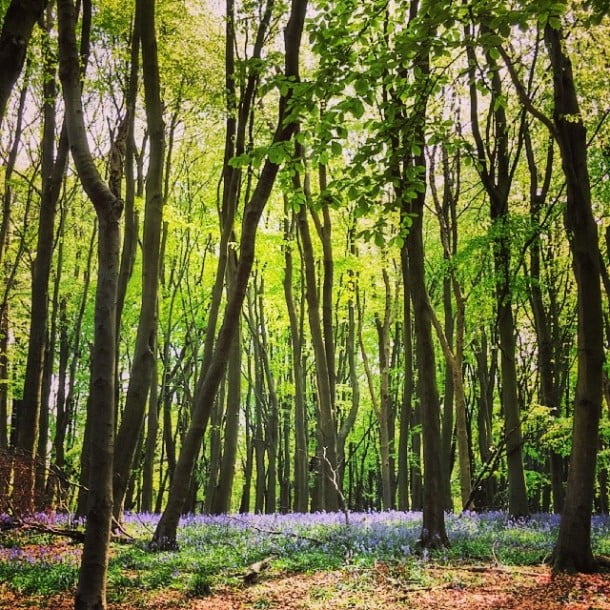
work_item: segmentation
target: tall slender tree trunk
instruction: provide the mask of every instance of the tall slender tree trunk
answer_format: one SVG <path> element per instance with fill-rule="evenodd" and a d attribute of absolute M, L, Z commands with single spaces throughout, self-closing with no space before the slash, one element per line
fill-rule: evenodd
<path fill-rule="evenodd" d="M 482 464 L 490 464 L 492 459 L 492 452 L 491 448 L 493 444 L 492 421 L 493 388 L 495 384 L 496 359 L 492 353 L 491 360 L 491 372 L 488 366 L 488 344 L 485 330 L 481 329 L 479 338 L 475 344 L 476 374 L 479 389 L 477 399 L 478 407 L 477 422 L 479 442 L 479 451 Z M 489 476 L 482 481 L 481 488 L 477 490 L 477 497 L 480 498 L 479 504 L 480 508 L 493 508 L 495 492 L 494 479 Z"/>
<path fill-rule="evenodd" d="M 81 97 L 79 55 L 76 40 L 76 15 L 72 0 L 58 0 L 60 76 L 62 82 L 68 134 L 72 156 L 82 184 L 95 209 L 99 224 L 98 259 L 98 276 L 95 307 L 95 331 L 91 362 L 90 401 L 87 419 L 91 442 L 90 463 L 92 475 L 89 485 L 89 497 L 85 538 L 75 602 L 75 610 L 104 610 L 106 603 L 106 583 L 110 530 L 113 503 L 112 484 L 114 441 L 116 327 L 116 303 L 120 240 L 119 221 L 123 205 L 113 194 L 101 178 L 89 150 Z"/>
<path fill-rule="evenodd" d="M 346 461 L 345 448 L 347 437 L 354 427 L 360 407 L 360 388 L 359 373 L 356 362 L 357 351 L 356 346 L 356 337 L 359 333 L 355 310 L 355 304 L 358 292 L 358 281 L 356 275 L 351 272 L 349 274 L 354 292 L 350 297 L 347 307 L 348 311 L 347 334 L 345 347 L 348 372 L 348 381 L 351 392 L 351 403 L 346 416 L 337 432 L 337 457 L 340 474 L 340 481 L 343 481 L 344 473 L 347 465 Z M 355 248 L 351 251 L 355 254 Z"/>
<path fill-rule="evenodd" d="M 157 317 L 157 299 L 159 280 L 159 268 L 163 196 L 164 129 L 155 28 L 155 1 L 136 0 L 136 20 L 140 23 L 139 31 L 141 40 L 143 77 L 147 123 L 150 144 L 148 169 L 146 180 L 146 192 L 143 243 L 142 278 L 142 298 L 132 365 L 123 416 L 117 432 L 114 473 L 114 517 L 119 518 L 135 456 L 135 452 L 143 425 L 147 400 L 153 376 L 156 343 Z"/>
<path fill-rule="evenodd" d="M 449 545 L 445 527 L 442 485 L 440 407 L 436 376 L 435 354 L 425 276 L 423 233 L 423 216 L 426 192 L 426 158 L 424 152 L 427 104 L 430 93 L 431 66 L 430 59 L 430 48 L 427 42 L 419 46 L 414 61 L 417 71 L 414 77 L 416 96 L 411 118 L 413 126 L 403 137 L 407 146 L 420 148 L 419 153 L 411 155 L 407 160 L 405 172 L 395 194 L 401 203 L 401 221 L 407 228 L 409 218 L 413 219 L 405 241 L 408 258 L 408 271 L 413 309 L 413 320 L 418 376 L 417 386 L 422 417 L 423 459 L 424 482 L 423 491 L 423 523 L 419 543 L 424 549 Z M 434 35 L 436 27 L 429 14 L 428 4 L 411 3 L 411 26 L 416 19 L 422 28 L 426 28 L 430 37 Z M 412 184 L 414 172 L 417 177 L 417 192 L 412 198 L 405 196 Z"/>
<path fill-rule="evenodd" d="M 581 116 L 570 59 L 566 52 L 563 31 L 547 24 L 545 28 L 545 40 L 548 50 L 554 89 L 554 108 L 553 121 L 555 134 L 562 159 L 562 166 L 566 181 L 566 197 L 565 226 L 572 254 L 573 271 L 577 286 L 578 338 L 578 379 L 576 388 L 573 419 L 572 446 L 566 493 L 558 536 L 553 555 L 554 570 L 591 572 L 595 567 L 591 546 L 591 524 L 602 395 L 603 337 L 602 307 L 597 226 L 592 212 L 589 175 L 587 167 L 587 135 Z"/>
<path fill-rule="evenodd" d="M 472 505 L 471 490 L 471 464 L 466 402 L 463 374 L 463 362 L 466 302 L 453 265 L 449 264 L 448 271 L 443 283 L 443 301 L 445 312 L 445 326 L 441 325 L 431 305 L 430 308 L 431 321 L 438 335 L 447 364 L 446 380 L 450 379 L 451 409 L 455 408 L 455 425 L 457 441 L 460 490 L 462 509 L 469 503 Z M 430 181 L 433 198 L 440 227 L 440 235 L 445 260 L 451 262 L 457 251 L 457 217 L 456 206 L 459 190 L 459 156 L 456 160 L 458 168 L 454 173 L 451 169 L 447 152 L 444 147 L 441 153 L 443 170 L 443 192 L 440 198 L 434 179 L 434 163 L 430 169 Z M 452 442 L 446 447 L 446 438 L 443 433 L 444 457 L 451 464 Z M 455 301 L 455 319 L 453 310 L 452 295 Z M 448 418 L 453 426 L 454 417 Z M 451 324 L 446 323 L 449 316 Z M 444 408 L 450 408 L 446 403 Z"/>
<path fill-rule="evenodd" d="M 295 512 L 307 513 L 309 496 L 308 489 L 308 456 L 304 377 L 302 363 L 302 325 L 298 315 L 292 286 L 293 278 L 293 258 L 292 253 L 294 237 L 293 223 L 286 217 L 284 221 L 284 233 L 285 237 L 284 254 L 285 265 L 283 282 L 284 292 L 290 323 L 291 363 L 292 377 L 294 388 L 294 420 L 295 442 L 294 465 L 294 501 L 293 508 Z"/>
<path fill-rule="evenodd" d="M 238 444 L 239 432 L 239 416 L 241 408 L 241 366 L 242 362 L 241 345 L 241 333 L 239 327 L 236 336 L 232 344 L 227 370 L 227 403 L 225 413 L 225 424 L 222 448 L 222 456 L 219 467 L 218 480 L 211 511 L 214 514 L 221 514 L 230 512 Z"/>
<path fill-rule="evenodd" d="M 56 151 L 55 139 L 56 121 L 55 103 L 57 95 L 55 73 L 56 61 L 48 47 L 45 56 L 45 77 L 43 87 L 44 96 L 43 115 L 44 119 L 41 168 L 42 174 L 42 190 L 36 252 L 36 257 L 32 269 L 32 308 L 30 322 L 28 351 L 16 447 L 23 455 L 27 465 L 20 475 L 28 481 L 20 487 L 25 491 L 19 503 L 22 511 L 28 512 L 33 509 L 35 480 L 34 455 L 39 435 L 40 418 L 42 409 L 48 409 L 48 405 L 43 405 L 43 380 L 47 343 L 49 296 L 49 284 L 55 240 L 54 235 L 57 204 L 68 155 L 67 139 L 64 132 Z M 49 33 L 52 28 L 52 11 L 47 11 L 45 28 Z"/>
<path fill-rule="evenodd" d="M 141 512 L 152 512 L 153 508 L 153 494 L 154 490 L 153 483 L 157 443 L 157 439 L 159 427 L 159 415 L 161 403 L 159 395 L 158 378 L 158 368 L 156 359 L 155 358 L 149 396 L 149 406 L 147 420 L 146 438 L 144 445 L 144 457 L 142 469 L 142 490 L 140 508 Z"/>
<path fill-rule="evenodd" d="M 12 144 L 5 167 L 4 181 L 2 197 L 2 220 L 0 226 L 0 273 L 2 274 L 3 296 L 0 302 L 0 450 L 7 449 L 9 442 L 8 425 L 10 365 L 8 354 L 10 326 L 9 317 L 9 297 L 12 287 L 12 281 L 14 270 L 5 257 L 12 240 L 11 221 L 11 208 L 13 201 L 13 195 L 11 179 L 13 174 L 21 142 L 27 91 L 27 81 L 21 90 Z M 10 466 L 5 472 L 0 483 L 0 495 L 6 495 L 10 474 Z"/>
<path fill-rule="evenodd" d="M 376 325 L 378 337 L 379 366 L 380 380 L 379 403 L 378 417 L 379 423 L 381 472 L 383 507 L 387 510 L 394 508 L 394 493 L 393 448 L 394 444 L 391 400 L 390 391 L 390 329 L 392 312 L 391 291 L 388 273 L 384 267 L 383 276 L 385 291 L 385 301 L 383 319 L 376 317 Z"/>
<path fill-rule="evenodd" d="M 239 509 L 239 513 L 246 513 L 250 512 L 250 501 L 252 482 L 254 455 L 253 456 L 254 449 L 252 436 L 251 411 L 252 386 L 249 382 L 244 405 L 244 424 L 245 432 L 244 436 L 245 450 L 245 460 L 243 464 L 243 484 Z M 250 366 L 250 359 L 248 359 L 248 366 Z"/>
<path fill-rule="evenodd" d="M 454 381 L 454 373 L 448 361 L 444 373 L 444 390 L 441 419 L 442 458 L 441 463 L 443 470 L 443 492 L 446 511 L 453 511 L 453 502 L 451 486 L 451 480 L 454 461 L 454 432 L 457 428 L 455 408 L 457 403 Z M 455 326 L 453 307 L 451 294 L 451 279 L 446 276 L 443 280 L 443 292 L 444 326 L 442 330 L 449 347 L 453 352 L 453 346 Z M 443 258 L 448 259 L 445 252 Z"/>
<path fill-rule="evenodd" d="M 503 95 L 502 82 L 497 63 L 490 54 L 486 53 L 487 65 L 491 75 L 491 91 L 490 120 L 493 124 L 495 143 L 493 156 L 489 152 L 489 148 L 484 142 L 479 128 L 478 95 L 475 84 L 476 60 L 474 50 L 470 44 L 467 48 L 469 68 L 472 128 L 476 147 L 479 172 L 490 201 L 490 215 L 494 232 L 492 247 L 494 259 L 498 346 L 500 351 L 500 368 L 502 381 L 501 399 L 505 425 L 504 433 L 506 446 L 508 485 L 509 513 L 514 517 L 528 516 L 529 511 L 523 464 L 521 421 L 520 405 L 517 387 L 517 379 L 515 326 L 512 302 L 511 267 L 511 239 L 509 221 L 508 199 L 515 165 L 511 163 L 509 148 L 509 125 L 504 106 L 501 101 Z M 523 129 L 520 129 L 516 155 L 520 151 Z"/>
<path fill-rule="evenodd" d="M 117 140 L 121 140 L 124 134 L 124 170 L 125 182 L 123 239 L 118 283 L 117 306 L 117 323 L 120 327 L 128 283 L 132 275 L 135 260 L 138 235 L 138 215 L 135 209 L 136 184 L 135 167 L 136 146 L 135 142 L 134 131 L 139 79 L 140 58 L 140 19 L 134 19 L 130 53 L 130 68 L 129 79 L 125 102 L 127 110 L 126 116 L 123 122 L 118 128 Z M 119 179 L 115 185 L 115 193 L 120 193 L 122 183 L 120 174 Z"/>
<path fill-rule="evenodd" d="M 433 547 L 446 546 L 448 542 L 445 526 L 442 487 L 440 420 L 440 407 L 435 375 L 436 368 L 430 316 L 425 281 L 422 227 L 422 215 L 424 207 L 424 198 L 422 194 L 410 205 L 409 212 L 415 214 L 406 242 L 409 256 L 409 274 L 413 307 L 415 346 L 417 356 L 418 378 L 418 390 L 422 413 L 424 473 L 423 500 L 423 523 L 420 542 L 423 547 Z M 423 154 L 418 163 L 424 163 Z"/>
<path fill-rule="evenodd" d="M 557 378 L 557 364 L 554 358 L 554 347 L 551 312 L 547 311 L 543 296 L 543 279 L 541 275 L 542 253 L 540 234 L 536 234 L 533 238 L 530 248 L 530 298 L 537 340 L 539 378 L 540 382 L 540 403 L 549 408 L 552 415 L 559 418 L 561 409 Z M 549 142 L 542 184 L 539 183 L 540 172 L 536 161 L 529 131 L 526 126 L 525 139 L 525 146 L 530 176 L 530 214 L 533 230 L 539 233 L 543 229 L 540 225 L 542 212 L 550 186 L 554 159 L 553 148 L 553 140 Z M 561 513 L 564 494 L 563 483 L 563 457 L 551 448 L 549 454 L 552 496 L 554 512 Z M 555 290 L 555 286 L 548 289 Z"/>
<path fill-rule="evenodd" d="M 409 455 L 410 444 L 409 437 L 411 430 L 411 421 L 413 409 L 412 401 L 413 391 L 413 359 L 411 307 L 411 299 L 409 283 L 408 258 L 406 247 L 401 248 L 401 269 L 403 285 L 403 331 L 402 335 L 404 348 L 404 373 L 399 422 L 399 433 L 397 466 L 398 488 L 398 510 L 409 510 L 410 506 L 409 497 L 409 468 L 410 464 Z"/>
<path fill-rule="evenodd" d="M 185 502 L 188 485 L 217 390 L 226 369 L 229 350 L 237 328 L 237 324 L 246 292 L 248 281 L 254 260 L 254 247 L 259 220 L 271 193 L 279 167 L 276 163 L 266 159 L 255 188 L 244 211 L 239 249 L 239 259 L 233 284 L 225 310 L 223 321 L 210 365 L 198 382 L 191 422 L 183 443 L 171 484 L 167 505 L 154 533 L 152 545 L 160 549 L 176 547 L 176 533 L 180 515 Z M 292 0 L 290 18 L 284 31 L 285 47 L 285 77 L 295 82 L 299 77 L 299 51 L 307 4 L 306 0 Z M 290 140 L 296 128 L 295 122 L 285 122 L 290 101 L 292 88 L 280 97 L 278 122 L 273 141 L 276 145 Z"/>
<path fill-rule="evenodd" d="M 336 428 L 333 410 L 333 400 L 329 369 L 322 322 L 316 276 L 313 246 L 309 226 L 307 206 L 303 204 L 296 215 L 301 242 L 305 279 L 305 293 L 315 365 L 318 410 L 319 416 L 318 426 L 319 442 L 317 456 L 318 454 L 319 483 L 321 487 L 322 510 L 335 511 L 339 508 L 339 494 L 332 482 L 337 475 L 336 442 Z M 307 181 L 301 188 L 299 175 L 295 174 L 294 179 L 296 188 L 308 193 Z M 297 152 L 297 157 L 302 158 L 302 150 Z"/>

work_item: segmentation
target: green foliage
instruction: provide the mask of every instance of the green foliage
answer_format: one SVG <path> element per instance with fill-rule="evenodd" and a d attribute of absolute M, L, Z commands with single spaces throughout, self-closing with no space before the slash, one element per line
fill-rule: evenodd
<path fill-rule="evenodd" d="M 26 595 L 41 595 L 46 596 L 72 589 L 78 581 L 78 565 L 72 561 L 29 561 L 26 559 L 14 561 L 0 560 L 0 582 L 10 583 L 11 588 L 19 593 Z"/>
<path fill-rule="evenodd" d="M 329 553 L 313 549 L 304 552 L 281 558 L 274 562 L 274 567 L 277 569 L 290 572 L 305 573 L 328 570 L 333 570 L 339 568 L 343 562 L 343 558 L 340 553 Z"/>
<path fill-rule="evenodd" d="M 187 593 L 190 597 L 205 597 L 211 594 L 211 590 L 210 581 L 208 575 L 204 573 L 196 573 L 193 577 L 189 585 Z"/>

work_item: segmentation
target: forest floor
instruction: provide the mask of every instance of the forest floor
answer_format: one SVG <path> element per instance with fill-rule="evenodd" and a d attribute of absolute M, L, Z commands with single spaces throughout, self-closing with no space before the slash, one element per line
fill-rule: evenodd
<path fill-rule="evenodd" d="M 151 552 L 146 545 L 158 516 L 134 515 L 125 522 L 130 536 L 112 543 L 108 579 L 108 610 L 320 610 L 325 609 L 388 610 L 408 609 L 437 610 L 610 610 L 610 571 L 587 575 L 552 575 L 547 563 L 557 535 L 558 516 L 539 514 L 526 521 L 513 521 L 502 513 L 447 515 L 446 519 L 451 547 L 435 551 L 417 551 L 417 538 L 421 525 L 421 513 L 388 512 L 382 513 L 352 513 L 348 525 L 339 514 L 220 516 L 186 516 L 179 530 L 179 551 Z M 44 522 L 41 528 L 21 528 L 0 533 L 0 610 L 72 610 L 82 545 L 46 532 Z M 595 516 L 592 530 L 594 552 L 606 559 L 610 556 L 610 517 Z M 55 528 L 75 526 L 61 517 L 48 523 Z"/>
<path fill-rule="evenodd" d="M 175 590 L 138 591 L 130 590 L 122 600 L 109 603 L 108 610 L 260 610 L 264 609 L 293 610 L 353 609 L 362 610 L 397 610 L 406 608 L 428 610 L 492 610 L 610 610 L 610 573 L 551 576 L 550 568 L 544 566 L 504 567 L 477 565 L 450 566 L 430 564 L 426 567 L 422 585 L 422 573 L 412 580 L 407 566 L 378 563 L 368 568 L 335 570 L 303 574 L 264 573 L 253 585 L 227 586 L 216 588 L 208 595 L 196 598 Z M 0 583 L 0 609 L 5 610 L 71 610 L 74 603 L 72 591 L 46 597 L 37 595 L 27 596 L 16 594 Z"/>

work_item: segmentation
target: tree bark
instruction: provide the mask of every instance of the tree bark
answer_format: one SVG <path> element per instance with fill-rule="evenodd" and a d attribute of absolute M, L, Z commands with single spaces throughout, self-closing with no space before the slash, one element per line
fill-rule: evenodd
<path fill-rule="evenodd" d="M 0 125 L 5 114 L 8 101 L 14 86 L 22 70 L 25 60 L 28 46 L 34 26 L 41 17 L 48 0 L 12 0 L 5 14 L 0 35 Z"/>
<path fill-rule="evenodd" d="M 592 572 L 595 567 L 591 546 L 591 517 L 595 484 L 595 474 L 602 398 L 603 326 L 597 227 L 592 213 L 590 184 L 587 163 L 587 142 L 586 131 L 580 112 L 570 58 L 567 54 L 562 29 L 555 29 L 547 23 L 544 33 L 553 75 L 554 99 L 553 123 L 566 181 L 566 207 L 564 221 L 572 255 L 573 271 L 577 286 L 578 337 L 578 379 L 576 388 L 573 419 L 572 446 L 566 493 L 558 536 L 553 555 L 554 570 Z"/>
<path fill-rule="evenodd" d="M 294 420 L 295 442 L 294 465 L 294 501 L 293 508 L 295 512 L 303 513 L 307 512 L 309 500 L 308 485 L 308 455 L 304 379 L 302 363 L 302 325 L 298 315 L 292 286 L 293 270 L 293 258 L 292 253 L 294 238 L 293 223 L 286 217 L 284 221 L 284 233 L 285 237 L 284 252 L 284 276 L 283 281 L 284 293 L 290 324 L 290 332 L 292 381 L 294 386 Z"/>
<path fill-rule="evenodd" d="M 113 499 L 112 494 L 112 480 L 114 441 L 116 327 L 116 304 L 120 241 L 119 221 L 123 203 L 115 197 L 99 174 L 90 152 L 85 128 L 80 85 L 79 55 L 75 35 L 76 15 L 72 0 L 58 0 L 60 75 L 63 89 L 68 137 L 73 159 L 83 187 L 95 209 L 99 224 L 98 259 L 98 272 L 95 307 L 95 331 L 91 362 L 90 401 L 87 420 L 91 441 L 90 464 L 93 475 L 89 483 L 89 497 L 85 538 L 75 602 L 75 610 L 103 610 L 106 605 L 106 580 Z"/>
<path fill-rule="evenodd" d="M 155 1 L 136 0 L 136 19 L 139 23 L 142 53 L 143 78 L 147 124 L 149 136 L 149 161 L 146 180 L 146 192 L 143 243 L 142 278 L 142 298 L 132 365 L 123 416 L 117 433 L 114 472 L 114 517 L 119 519 L 135 455 L 135 451 L 142 428 L 154 365 L 157 323 L 157 298 L 159 279 L 159 267 L 163 198 L 164 127 L 161 99 L 155 28 Z"/>

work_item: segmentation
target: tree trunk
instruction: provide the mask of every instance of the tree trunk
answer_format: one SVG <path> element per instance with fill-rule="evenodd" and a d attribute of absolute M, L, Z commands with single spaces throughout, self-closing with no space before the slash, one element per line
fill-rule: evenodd
<path fill-rule="evenodd" d="M 566 181 L 566 197 L 565 226 L 570 245 L 574 275 L 577 284 L 578 340 L 578 379 L 576 389 L 573 420 L 572 447 L 567 487 L 558 537 L 553 555 L 554 570 L 591 572 L 595 567 L 591 546 L 591 519 L 595 482 L 595 474 L 598 445 L 598 429 L 601 412 L 602 365 L 604 360 L 602 310 L 597 226 L 592 212 L 589 176 L 587 165 L 587 143 L 586 130 L 581 117 L 570 60 L 566 53 L 563 31 L 546 24 L 545 38 L 551 65 L 554 89 L 554 110 L 553 121 Z"/>
<path fill-rule="evenodd" d="M 153 482 L 159 424 L 159 415 L 161 403 L 159 398 L 158 383 L 158 368 L 156 359 L 155 358 L 149 396 L 149 407 L 147 420 L 146 439 L 144 445 L 144 457 L 142 469 L 142 490 L 140 506 L 140 512 L 152 512 L 153 508 Z"/>
<path fill-rule="evenodd" d="M 243 465 L 243 484 L 239 510 L 241 514 L 250 512 L 250 501 L 252 482 L 254 451 L 252 438 L 251 409 L 252 385 L 253 384 L 249 383 L 244 405 L 245 451 L 245 462 Z M 249 370 L 251 365 L 251 359 L 247 357 L 247 365 Z"/>
<path fill-rule="evenodd" d="M 184 440 L 170 489 L 167 506 L 159 522 L 153 537 L 152 546 L 160 549 L 176 547 L 176 532 L 180 516 L 186 497 L 186 489 L 188 485 L 217 390 L 226 369 L 229 350 L 235 333 L 254 259 L 254 248 L 258 223 L 272 190 L 279 166 L 267 158 L 263 166 L 255 189 L 244 211 L 239 249 L 240 254 L 233 285 L 227 303 L 212 362 L 198 383 L 194 404 L 191 423 Z M 298 81 L 298 68 L 300 43 L 307 4 L 306 0 L 292 0 L 291 14 L 284 33 L 286 53 L 285 77 Z M 290 88 L 288 93 L 280 97 L 277 128 L 273 140 L 274 144 L 289 141 L 297 126 L 292 122 L 285 123 L 291 92 Z"/>
<path fill-rule="evenodd" d="M 119 220 L 123 206 L 103 181 L 90 154 L 84 120 L 80 86 L 79 57 L 75 32 L 76 16 L 72 0 L 58 0 L 60 73 L 63 89 L 68 135 L 73 158 L 82 184 L 95 209 L 99 224 L 98 261 L 98 276 L 95 306 L 95 332 L 91 360 L 90 405 L 87 420 L 91 441 L 90 464 L 93 475 L 89 483 L 89 497 L 85 538 L 75 602 L 75 610 L 103 610 L 106 605 L 106 580 L 112 507 L 112 479 L 114 440 L 116 327 L 116 304 L 120 241 Z"/>
<path fill-rule="evenodd" d="M 343 477 L 346 466 L 345 446 L 347 438 L 354 426 L 360 407 L 360 395 L 359 374 L 356 364 L 356 336 L 360 334 L 357 325 L 355 310 L 355 301 L 357 300 L 358 288 L 358 281 L 356 275 L 350 271 L 349 275 L 354 294 L 350 295 L 350 299 L 347 306 L 348 310 L 347 333 L 345 348 L 347 360 L 348 376 L 348 381 L 351 392 L 351 403 L 347 415 L 340 426 L 337 432 L 337 454 L 338 464 L 340 471 L 340 480 L 343 481 Z M 351 251 L 355 256 L 355 248 Z"/>
<path fill-rule="evenodd" d="M 117 323 L 120 327 L 128 283 L 132 275 L 135 259 L 138 234 L 138 215 L 135 209 L 136 185 L 134 161 L 136 154 L 136 147 L 134 135 L 134 128 L 136 112 L 136 105 L 138 94 L 140 42 L 140 19 L 134 19 L 130 55 L 130 69 L 128 86 L 125 101 L 127 112 L 124 122 L 117 130 L 122 136 L 125 129 L 124 151 L 125 199 L 123 238 L 117 293 Z M 121 182 L 120 175 L 116 185 L 115 193 L 120 192 Z"/>
<path fill-rule="evenodd" d="M 211 513 L 213 508 L 215 495 L 218 483 L 218 477 L 222 453 L 222 427 L 226 382 L 222 381 L 218 393 L 210 418 L 210 430 L 207 441 L 208 448 L 207 471 L 207 477 L 204 504 L 204 512 Z"/>
<path fill-rule="evenodd" d="M 161 101 L 155 25 L 155 3 L 142 0 L 136 0 L 136 20 L 139 24 L 142 52 L 143 77 L 147 123 L 150 144 L 148 169 L 146 180 L 146 192 L 143 243 L 142 278 L 142 298 L 132 365 L 123 416 L 117 434 L 114 473 L 114 517 L 119 519 L 135 455 L 135 451 L 143 424 L 147 399 L 151 384 L 155 356 L 157 317 L 157 297 L 159 278 L 159 263 L 163 200 L 162 188 L 163 182 L 164 136 L 163 110 Z"/>
<path fill-rule="evenodd" d="M 475 342 L 476 375 L 479 389 L 477 400 L 478 406 L 477 422 L 479 443 L 479 451 L 482 465 L 488 464 L 492 458 L 492 452 L 491 448 L 493 444 L 492 425 L 492 410 L 496 360 L 493 354 L 491 358 L 492 368 L 491 374 L 488 367 L 488 355 L 487 338 L 484 328 L 480 332 L 480 339 Z M 494 501 L 495 491 L 493 478 L 487 475 L 481 483 L 481 487 L 476 490 L 479 501 L 479 508 L 489 509 L 495 507 Z"/>
<path fill-rule="evenodd" d="M 405 170 L 395 192 L 400 203 L 401 223 L 406 228 L 413 219 L 405 240 L 408 259 L 408 279 L 410 283 L 418 377 L 417 385 L 422 416 L 424 485 L 423 490 L 423 523 L 419 543 L 423 548 L 433 548 L 449 545 L 445 528 L 442 483 L 440 416 L 440 408 L 436 377 L 435 355 L 425 277 L 423 234 L 423 217 L 426 189 L 426 158 L 424 152 L 427 102 L 430 94 L 429 81 L 431 77 L 430 48 L 427 42 L 420 45 L 414 59 L 418 71 L 414 79 L 415 95 L 414 109 L 410 109 L 412 126 L 407 133 L 403 133 L 404 144 L 411 147 L 416 146 L 420 149 L 418 153 L 410 155 L 405 164 Z M 422 16 L 421 27 L 426 28 L 431 38 L 435 32 L 434 20 L 427 21 L 427 7 L 422 8 L 415 1 L 411 6 L 411 22 Z M 408 191 L 413 188 L 414 179 L 417 185 L 413 197 L 407 196 Z"/>
<path fill-rule="evenodd" d="M 509 221 L 508 198 L 512 182 L 514 162 L 511 167 L 509 148 L 509 126 L 504 106 L 501 102 L 503 95 L 502 82 L 497 63 L 490 54 L 486 54 L 487 66 L 491 73 L 491 100 L 489 121 L 493 123 L 495 141 L 492 154 L 484 142 L 479 127 L 478 104 L 478 94 L 475 84 L 475 74 L 476 60 L 473 47 L 469 45 L 467 49 L 469 68 L 472 127 L 476 148 L 479 173 L 490 200 L 490 217 L 494 227 L 493 244 L 498 342 L 500 353 L 500 367 L 502 382 L 501 399 L 504 416 L 508 482 L 509 512 L 512 517 L 526 517 L 529 512 L 523 465 L 520 405 L 517 389 L 517 380 L 515 326 L 512 304 L 511 265 L 511 239 Z M 518 155 L 520 148 L 520 141 L 516 147 Z M 522 139 L 522 128 L 517 138 Z"/>
<path fill-rule="evenodd" d="M 529 292 L 537 341 L 539 378 L 540 382 L 540 403 L 548 408 L 553 416 L 560 417 L 561 409 L 557 378 L 552 325 L 552 312 L 548 311 L 543 298 L 541 268 L 542 258 L 540 233 L 544 228 L 540 226 L 541 216 L 550 185 L 553 166 L 553 140 L 549 142 L 543 182 L 539 184 L 540 173 L 536 161 L 529 131 L 526 126 L 525 139 L 525 146 L 530 178 L 530 215 L 533 229 L 537 234 L 533 236 L 530 248 L 530 281 Z M 549 455 L 553 508 L 554 513 L 561 513 L 564 495 L 563 482 L 563 459 L 555 450 L 549 449 Z M 553 250 L 549 249 L 550 265 L 555 265 Z M 555 286 L 550 286 L 547 290 L 556 290 Z"/>
<path fill-rule="evenodd" d="M 401 250 L 401 268 L 403 287 L 403 334 L 404 356 L 404 373 L 399 423 L 399 434 L 397 467 L 398 473 L 398 510 L 409 510 L 410 506 L 409 499 L 409 437 L 411 430 L 411 421 L 413 410 L 412 400 L 413 392 L 413 353 L 412 338 L 411 299 L 408 266 L 408 257 L 405 246 Z"/>
<path fill-rule="evenodd" d="M 217 488 L 214 495 L 214 501 L 211 512 L 216 515 L 230 512 L 239 433 L 239 417 L 241 405 L 241 333 L 239 327 L 236 336 L 231 346 L 231 351 L 227 373 L 227 405 L 225 413 L 225 425 L 221 460 L 218 478 Z"/>
<path fill-rule="evenodd" d="M 413 202 L 409 211 L 415 215 L 406 242 L 409 259 L 409 271 L 414 324 L 415 347 L 417 355 L 418 381 L 418 390 L 422 413 L 424 476 L 423 499 L 423 525 L 419 543 L 424 547 L 433 547 L 446 546 L 448 542 L 444 521 L 444 510 L 442 490 L 442 473 L 440 459 L 441 444 L 440 431 L 440 407 L 435 375 L 436 367 L 425 281 L 422 229 L 422 218 L 424 199 L 421 195 Z M 418 161 L 423 163 L 423 158 Z"/>
<path fill-rule="evenodd" d="M 280 422 L 281 432 L 280 440 L 279 483 L 280 492 L 279 497 L 279 509 L 280 513 L 285 514 L 289 513 L 291 509 L 291 487 L 290 472 L 291 450 L 291 434 L 292 428 L 291 424 L 290 409 L 288 405 L 283 403 L 280 414 L 281 420 Z"/>
<path fill-rule="evenodd" d="M 322 490 L 321 498 L 323 503 L 320 509 L 328 511 L 336 511 L 339 507 L 339 495 L 331 481 L 337 476 L 336 431 L 330 375 L 324 336 L 322 319 L 320 313 L 320 300 L 318 294 L 313 247 L 307 214 L 307 206 L 304 202 L 299 209 L 297 216 L 298 229 L 301 241 L 305 280 L 305 297 L 307 302 L 312 348 L 314 353 L 319 420 L 318 425 L 319 439 L 318 456 L 319 480 Z M 295 173 L 293 180 L 297 191 L 304 191 L 306 200 L 309 200 L 307 178 L 302 188 L 299 175 Z M 299 144 L 297 150 L 297 158 L 302 158 L 302 150 Z"/>
<path fill-rule="evenodd" d="M 393 482 L 394 478 L 393 465 L 393 447 L 394 443 L 390 387 L 390 336 L 391 314 L 391 290 L 387 271 L 384 267 L 383 276 L 385 291 L 385 302 L 383 320 L 376 316 L 376 325 L 378 337 L 379 367 L 380 383 L 378 416 L 380 440 L 381 478 L 382 488 L 383 508 L 388 511 L 394 508 Z"/>
<path fill-rule="evenodd" d="M 18 154 L 23 130 L 23 123 L 27 92 L 27 83 L 23 86 L 20 96 L 13 139 L 5 167 L 4 186 L 2 197 L 2 221 L 0 227 L 0 271 L 4 288 L 3 298 L 0 302 L 0 450 L 8 448 L 9 441 L 8 426 L 10 365 L 8 355 L 10 326 L 9 319 L 9 295 L 12 288 L 12 280 L 15 270 L 6 259 L 6 254 L 10 246 L 12 237 L 11 222 L 11 208 L 13 201 L 13 196 L 11 180 Z M 0 495 L 6 495 L 10 476 L 8 471 L 0 484 Z M 15 267 L 18 261 L 14 262 Z"/>
<path fill-rule="evenodd" d="M 291 361 L 292 377 L 294 388 L 294 420 L 295 442 L 294 465 L 294 498 L 293 511 L 300 513 L 307 513 L 309 496 L 308 489 L 308 454 L 304 380 L 302 364 L 302 325 L 298 315 L 294 297 L 292 284 L 293 272 L 293 258 L 292 253 L 294 238 L 293 224 L 285 217 L 284 224 L 285 243 L 284 248 L 284 263 L 285 261 L 283 284 L 286 303 L 290 324 Z"/>
<path fill-rule="evenodd" d="M 267 456 L 265 495 L 265 513 L 270 514 L 276 513 L 277 498 L 279 427 L 279 402 L 276 387 L 276 383 L 270 360 L 270 348 L 267 337 L 267 329 L 263 303 L 264 285 L 262 279 L 255 293 L 255 304 L 257 303 L 256 327 L 258 334 L 253 337 L 258 344 L 261 364 L 267 390 L 265 403 L 267 407 L 264 443 Z M 254 284 L 256 288 L 256 279 Z"/>
<path fill-rule="evenodd" d="M 12 0 L 6 11 L 0 33 L 0 125 L 5 114 L 8 101 L 15 83 L 21 73 L 25 60 L 28 46 L 34 26 L 42 16 L 47 0 Z"/>
<path fill-rule="evenodd" d="M 47 338 L 49 295 L 49 282 L 55 241 L 54 236 L 56 209 L 67 161 L 68 150 L 65 132 L 61 138 L 56 155 L 55 139 L 56 121 L 55 102 L 57 95 L 55 76 L 56 61 L 48 47 L 45 54 L 45 75 L 43 87 L 44 98 L 43 113 L 44 118 L 41 167 L 42 175 L 42 191 L 36 251 L 36 257 L 32 267 L 31 310 L 28 351 L 16 448 L 22 453 L 25 460 L 29 460 L 29 464 L 20 475 L 29 480 L 20 487 L 25 491 L 19 501 L 21 511 L 28 512 L 33 509 L 35 479 L 34 454 L 39 435 L 39 419 L 43 408 L 48 410 L 48 405 L 42 405 L 43 379 Z M 51 15 L 47 13 L 45 28 L 49 33 L 52 27 Z"/>

